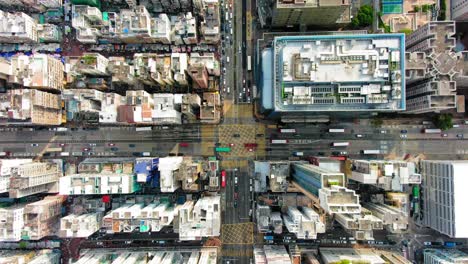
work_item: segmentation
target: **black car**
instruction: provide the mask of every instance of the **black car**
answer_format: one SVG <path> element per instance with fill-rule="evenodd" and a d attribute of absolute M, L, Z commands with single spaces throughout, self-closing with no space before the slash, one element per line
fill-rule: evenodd
<path fill-rule="evenodd" d="M 263 137 L 265 135 L 263 134 L 256 134 L 256 137 Z"/>
<path fill-rule="evenodd" d="M 457 134 L 457 138 L 459 139 L 463 139 L 464 137 L 464 135 L 462 134 Z"/>
<path fill-rule="evenodd" d="M 233 137 L 238 138 L 240 137 L 240 134 L 233 134 Z"/>
<path fill-rule="evenodd" d="M 234 201 L 233 205 L 236 209 L 237 205 L 237 201 Z"/>
<path fill-rule="evenodd" d="M 402 130 L 400 132 L 403 134 L 405 134 L 409 131 L 405 130 Z"/>

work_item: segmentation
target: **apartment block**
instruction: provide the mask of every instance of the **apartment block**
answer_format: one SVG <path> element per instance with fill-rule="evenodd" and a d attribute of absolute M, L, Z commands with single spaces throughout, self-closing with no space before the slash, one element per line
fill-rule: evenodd
<path fill-rule="evenodd" d="M 335 220 L 343 226 L 346 231 L 353 235 L 356 240 L 374 240 L 373 234 L 373 230 L 383 230 L 383 224 L 382 220 L 373 215 L 372 215 L 371 211 L 361 207 L 361 214 L 335 214 Z"/>
<path fill-rule="evenodd" d="M 120 20 L 116 27 L 116 34 L 118 34 L 121 40 L 127 43 L 147 43 L 152 41 L 151 16 L 145 6 L 140 5 L 130 9 L 121 9 L 119 15 Z"/>
<path fill-rule="evenodd" d="M 320 189 L 325 188 L 332 186 L 345 186 L 345 178 L 343 173 L 337 172 L 332 172 L 323 168 L 313 165 L 309 164 L 305 164 L 293 163 L 291 167 L 292 169 L 292 177 L 295 182 L 308 191 L 318 197 Z"/>
<path fill-rule="evenodd" d="M 67 89 L 62 92 L 62 98 L 65 104 L 66 108 L 66 112 L 67 122 L 75 122 L 79 123 L 85 121 L 89 121 L 91 115 L 95 117 L 91 120 L 96 120 L 104 105 L 104 99 L 105 93 L 92 89 Z"/>
<path fill-rule="evenodd" d="M 323 188 L 319 190 L 319 195 L 320 205 L 327 213 L 332 214 L 338 213 L 345 214 L 359 214 L 361 211 L 361 206 L 359 203 L 359 195 L 355 194 L 355 192 L 344 187 L 335 185 L 333 185 L 327 188 Z"/>
<path fill-rule="evenodd" d="M 72 237 L 82 237 L 86 238 L 88 237 L 100 229 L 101 225 L 102 216 L 102 212 L 92 213 L 79 215 L 71 214 L 61 218 L 60 221 L 60 225 L 59 236 L 67 238 Z"/>
<path fill-rule="evenodd" d="M 219 60 L 216 58 L 214 53 L 205 53 L 201 54 L 201 53 L 192 52 L 190 55 L 189 64 L 190 65 L 198 63 L 204 64 L 207 69 L 209 75 L 218 76 L 220 76 L 221 69 Z"/>
<path fill-rule="evenodd" d="M 348 175 L 348 179 L 350 179 L 365 184 L 373 185 L 386 191 L 403 191 L 403 186 L 410 184 L 421 184 L 421 175 L 416 172 L 416 166 L 413 162 L 382 160 L 352 160 L 352 168 L 351 175 Z"/>
<path fill-rule="evenodd" d="M 133 193 L 139 189 L 136 181 L 136 177 L 132 174 L 126 174 L 110 173 L 106 174 L 102 173 L 81 173 L 79 174 L 68 175 L 60 178 L 59 185 L 59 193 L 65 195 L 112 194 L 128 194 Z"/>
<path fill-rule="evenodd" d="M 463 0 L 452 0 L 450 1 L 450 5 L 451 13 L 450 11 L 451 17 L 451 19 L 455 21 L 468 21 L 468 2 Z"/>
<path fill-rule="evenodd" d="M 0 208 L 0 241 L 4 242 L 5 241 L 21 241 L 21 233 L 24 226 L 24 209 L 25 205 L 15 205 L 12 206 Z"/>
<path fill-rule="evenodd" d="M 257 228 L 258 232 L 263 233 L 269 232 L 270 230 L 270 226 L 271 210 L 270 206 L 257 204 L 256 211 L 255 209 Z"/>
<path fill-rule="evenodd" d="M 285 225 L 289 232 L 294 233 L 298 239 L 317 239 L 317 233 L 325 233 L 325 224 L 320 220 L 320 216 L 313 209 L 306 207 L 302 207 L 300 211 L 298 208 L 289 206 L 286 214 L 283 215 L 283 220 Z"/>
<path fill-rule="evenodd" d="M 135 75 L 134 77 L 135 70 L 133 65 L 129 65 L 127 61 L 126 61 L 124 57 L 109 57 L 108 70 L 111 73 L 112 77 L 112 82 L 124 84 L 131 85 L 135 84 L 136 80 Z"/>
<path fill-rule="evenodd" d="M 177 83 L 178 84 L 182 86 L 187 86 L 188 84 L 188 73 L 187 75 L 188 67 L 188 60 L 189 58 L 187 53 L 172 53 L 171 56 L 171 68 L 173 69 L 174 73 L 174 79 Z"/>
<path fill-rule="evenodd" d="M 187 192 L 196 192 L 202 189 L 199 183 L 202 179 L 203 175 L 205 175 L 205 171 L 203 170 L 203 166 L 202 162 L 195 160 L 191 157 L 183 157 L 183 160 L 176 173 L 176 180 L 180 180 L 182 189 Z"/>
<path fill-rule="evenodd" d="M 34 264 L 61 264 L 61 255 L 59 251 L 48 249 L 41 250 L 34 251 L 28 250 L 0 250 L 0 263 L 17 264 L 15 263 Z"/>
<path fill-rule="evenodd" d="M 363 203 L 363 207 L 372 212 L 372 215 L 378 218 L 382 221 L 383 226 L 385 227 L 388 232 L 393 233 L 400 233 L 406 231 L 408 228 L 408 216 L 404 214 L 397 208 L 389 205 L 377 203 Z"/>
<path fill-rule="evenodd" d="M 432 248 L 430 249 L 424 249 L 423 255 L 424 257 L 424 263 L 431 264 L 450 264 L 467 263 L 468 261 L 468 254 L 462 251 L 455 249 L 440 249 Z"/>
<path fill-rule="evenodd" d="M 197 114 L 199 113 L 201 105 L 201 99 L 199 95 L 197 94 L 183 94 L 182 96 L 181 113 L 187 118 L 189 122 L 193 122 L 197 120 Z"/>
<path fill-rule="evenodd" d="M 152 22 L 153 26 L 152 31 L 153 37 L 156 42 L 164 44 L 171 44 L 172 39 L 171 38 L 171 22 L 167 14 L 162 13 L 155 17 L 153 21 Z"/>
<path fill-rule="evenodd" d="M 17 167 L 23 164 L 30 163 L 32 162 L 32 159 L 0 159 L 0 193 L 2 193 L 9 192 L 10 186 L 10 178 L 12 174 L 12 169 Z"/>
<path fill-rule="evenodd" d="M 387 264 L 410 264 L 411 262 L 403 257 L 399 253 L 392 251 L 387 251 L 368 248 L 329 248 L 321 247 L 319 251 L 322 262 L 320 263 L 329 264 L 335 263 L 343 261 L 348 261 L 352 263 L 358 263 Z"/>
<path fill-rule="evenodd" d="M 382 21 L 389 26 L 390 32 L 395 32 L 414 31 L 423 26 L 430 21 L 433 20 L 430 14 L 433 11 L 429 7 L 427 11 L 425 6 L 432 6 L 438 3 L 434 0 L 422 0 L 420 1 L 410 1 L 394 2 L 386 1 L 382 2 L 381 9 L 380 7 Z"/>
<path fill-rule="evenodd" d="M 66 200 L 65 196 L 48 196 L 41 200 L 36 202 L 30 203 L 25 206 L 24 213 L 24 217 L 25 225 L 22 234 L 22 239 L 27 240 L 38 240 L 46 236 L 55 235 L 59 229 L 59 221 L 62 210 L 62 203 Z"/>
<path fill-rule="evenodd" d="M 334 26 L 338 23 L 346 23 L 350 21 L 350 7 L 351 3 L 348 1 L 324 0 L 309 1 L 295 0 L 275 0 L 272 15 L 272 27 L 282 27 L 305 26 L 325 26 L 327 27 Z"/>
<path fill-rule="evenodd" d="M 76 38 L 79 42 L 92 44 L 97 43 L 98 39 L 101 35 L 101 33 L 98 27 L 104 25 L 103 16 L 101 12 L 97 7 L 93 7 L 86 5 L 72 5 L 72 26 L 76 31 Z"/>
<path fill-rule="evenodd" d="M 208 72 L 206 66 L 202 63 L 191 63 L 188 68 L 187 71 L 190 76 L 192 79 L 194 87 L 200 89 L 207 89 L 208 87 L 208 80 L 209 82 Z"/>
<path fill-rule="evenodd" d="M 37 27 L 38 39 L 40 43 L 59 43 L 61 42 L 63 37 L 61 28 L 59 26 L 52 24 L 38 24 Z"/>
<path fill-rule="evenodd" d="M 468 216 L 465 212 L 466 210 L 464 203 L 468 198 L 468 194 L 465 189 L 468 183 L 468 178 L 465 176 L 468 169 L 468 161 L 425 160 L 421 162 L 422 185 L 422 201 L 421 212 L 424 216 L 421 222 L 422 225 L 429 227 L 441 233 L 453 238 L 468 238 L 468 226 L 466 225 Z"/>
<path fill-rule="evenodd" d="M 154 108 L 152 111 L 152 119 L 154 123 L 159 125 L 170 124 L 182 124 L 182 117 L 181 113 L 177 108 L 174 101 L 174 94 L 153 94 L 154 98 Z"/>
<path fill-rule="evenodd" d="M 4 102 L 0 106 L 0 119 L 2 119 L 9 123 L 17 123 L 37 125 L 60 125 L 62 120 L 61 110 L 60 95 L 50 93 L 36 90 L 22 89 L 15 89 L 13 90 L 7 90 L 7 92 L 0 95 L 0 101 Z"/>
<path fill-rule="evenodd" d="M 197 27 L 196 28 L 197 23 L 195 18 L 190 11 L 186 13 L 182 13 L 177 16 L 171 16 L 170 18 L 172 30 L 171 38 L 173 42 L 173 44 L 178 45 L 184 45 L 197 44 L 198 40 Z"/>
<path fill-rule="evenodd" d="M 181 187 L 179 182 L 176 177 L 179 169 L 183 161 L 183 157 L 165 157 L 159 159 L 159 163 L 160 181 L 161 192 L 173 192 L 177 189 Z"/>
<path fill-rule="evenodd" d="M 50 91 L 58 92 L 63 89 L 64 71 L 64 66 L 61 61 L 47 54 L 33 54 L 32 56 L 22 55 L 15 55 L 11 60 L 12 74 L 8 81 L 11 83 L 15 83 L 26 87 L 38 89 L 44 89 Z"/>
<path fill-rule="evenodd" d="M 287 252 L 285 247 L 281 245 L 264 245 L 263 248 L 259 247 L 255 247 L 254 250 L 254 255 L 255 263 L 269 263 L 274 264 L 278 263 L 287 264 L 292 264 L 291 260 Z"/>
<path fill-rule="evenodd" d="M 119 94 L 113 93 L 105 93 L 103 101 L 102 100 L 101 110 L 99 113 L 99 122 L 102 123 L 116 123 L 118 118 L 118 110 L 119 106 L 124 104 L 124 97 Z"/>
<path fill-rule="evenodd" d="M 59 179 L 63 174 L 61 166 L 61 163 L 51 162 L 32 162 L 30 163 L 25 163 L 13 168 L 11 172 L 9 195 L 10 198 L 19 198 L 35 194 L 46 192 L 58 192 L 58 188 L 57 184 Z"/>
<path fill-rule="evenodd" d="M 196 203 L 193 201 L 187 201 L 179 210 L 179 240 L 200 240 L 204 237 L 215 237 L 220 235 L 221 225 L 221 211 L 220 196 L 206 196 L 199 199 Z"/>
<path fill-rule="evenodd" d="M 254 161 L 255 189 L 256 192 L 267 192 L 269 189 L 273 192 L 286 192 L 289 186 L 289 182 L 287 179 L 290 174 L 290 161 Z M 269 186 L 267 186 L 267 178 L 269 183 Z"/>
<path fill-rule="evenodd" d="M 404 60 L 404 48 L 405 38 L 403 34 L 355 34 L 314 36 L 283 36 L 275 37 L 271 44 L 273 48 L 265 48 L 262 53 L 262 108 L 269 118 L 280 119 L 286 122 L 320 116 L 339 115 L 343 116 L 355 114 L 367 115 L 372 112 L 395 112 L 405 110 L 405 99 Z"/>
<path fill-rule="evenodd" d="M 22 12 L 9 13 L 0 10 L 0 42 L 5 43 L 34 43 L 38 42 L 37 24 L 33 18 Z"/>
<path fill-rule="evenodd" d="M 204 0 L 203 5 L 202 18 L 200 31 L 203 39 L 203 42 L 209 44 L 216 44 L 220 41 L 221 29 L 220 16 L 219 11 L 220 9 L 218 0 Z"/>
<path fill-rule="evenodd" d="M 74 66 L 74 70 L 80 74 L 95 76 L 105 76 L 109 75 L 108 71 L 107 71 L 109 63 L 109 59 L 98 53 L 84 53 L 79 60 Z"/>
<path fill-rule="evenodd" d="M 221 120 L 221 116 L 222 108 L 220 94 L 217 92 L 206 92 L 204 93 L 203 94 L 203 100 L 200 109 L 200 122 L 204 123 L 213 124 L 218 124 Z"/>
<path fill-rule="evenodd" d="M 412 114 L 436 112 L 457 108 L 457 86 L 460 84 L 468 85 L 468 67 L 467 52 L 455 52 L 456 43 L 455 34 L 455 22 L 451 21 L 430 21 L 409 35 L 406 41 L 406 67 L 405 74 L 407 82 L 407 96 L 406 94 L 407 107 L 406 112 Z"/>

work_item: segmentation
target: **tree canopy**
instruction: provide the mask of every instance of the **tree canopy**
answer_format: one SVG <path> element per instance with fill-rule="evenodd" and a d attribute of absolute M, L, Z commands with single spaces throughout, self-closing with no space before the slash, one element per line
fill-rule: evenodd
<path fill-rule="evenodd" d="M 438 128 L 442 130 L 447 130 L 453 127 L 453 122 L 452 115 L 448 113 L 443 113 L 445 114 L 441 114 L 434 116 L 433 121 L 434 125 Z"/>
<path fill-rule="evenodd" d="M 374 18 L 373 13 L 373 8 L 369 5 L 362 5 L 358 11 L 357 15 L 352 18 L 351 24 L 353 28 L 358 28 L 370 26 L 372 23 Z"/>

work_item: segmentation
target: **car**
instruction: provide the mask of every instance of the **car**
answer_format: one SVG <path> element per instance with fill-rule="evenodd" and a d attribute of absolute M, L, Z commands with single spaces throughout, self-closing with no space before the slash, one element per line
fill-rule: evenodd
<path fill-rule="evenodd" d="M 239 199 L 239 195 L 236 191 L 234 194 L 234 199 L 237 200 Z"/>
<path fill-rule="evenodd" d="M 116 147 L 111 147 L 111 151 L 118 151 L 118 148 Z"/>
<path fill-rule="evenodd" d="M 91 147 L 98 145 L 95 143 L 89 143 L 89 146 L 93 146 Z"/>
<path fill-rule="evenodd" d="M 248 149 L 249 152 L 253 152 L 255 150 L 251 148 Z"/>
<path fill-rule="evenodd" d="M 233 137 L 238 138 L 240 137 L 240 134 L 233 134 Z"/>
<path fill-rule="evenodd" d="M 239 177 L 235 176 L 234 181 L 235 184 L 238 184 L 238 178 Z"/>
<path fill-rule="evenodd" d="M 401 133 L 400 138 L 407 138 L 407 134 L 402 134 Z"/>
<path fill-rule="evenodd" d="M 346 151 L 334 151 L 333 150 L 332 155 L 339 156 L 347 155 L 349 153 Z"/>
<path fill-rule="evenodd" d="M 186 142 L 183 142 L 179 143 L 179 146 L 182 147 L 188 147 L 189 145 L 190 144 Z"/>
<path fill-rule="evenodd" d="M 221 172 L 221 185 L 223 188 L 226 187 L 226 172 L 227 171 L 223 170 Z"/>
<path fill-rule="evenodd" d="M 265 135 L 263 134 L 256 134 L 256 137 L 263 137 Z"/>
<path fill-rule="evenodd" d="M 457 134 L 457 138 L 462 139 L 464 138 L 464 135 L 462 134 Z"/>
<path fill-rule="evenodd" d="M 265 151 L 272 151 L 272 148 L 265 148 Z"/>
<path fill-rule="evenodd" d="M 382 134 L 386 134 L 388 132 L 385 130 L 381 130 L 380 133 Z"/>
<path fill-rule="evenodd" d="M 356 134 L 356 138 L 362 138 L 364 136 L 361 134 Z"/>
<path fill-rule="evenodd" d="M 243 84 L 247 83 L 246 82 L 245 78 L 244 80 L 243 78 Z M 245 88 L 244 87 L 244 89 L 245 89 Z"/>
<path fill-rule="evenodd" d="M 235 209 L 237 206 L 237 201 L 234 201 L 233 206 Z"/>
<path fill-rule="evenodd" d="M 231 147 L 235 146 L 235 144 L 233 143 L 229 143 L 230 148 Z"/>
<path fill-rule="evenodd" d="M 88 155 L 91 156 L 95 155 L 95 153 L 93 152 L 88 152 Z"/>
<path fill-rule="evenodd" d="M 112 147 L 116 145 L 113 143 L 108 143 L 108 146 Z"/>
<path fill-rule="evenodd" d="M 317 155 L 321 156 L 325 156 L 325 153 L 323 152 L 318 152 Z"/>
<path fill-rule="evenodd" d="M 66 144 L 64 143 L 60 143 L 59 146 L 62 147 L 66 146 Z"/>
<path fill-rule="evenodd" d="M 135 146 L 135 144 L 129 144 L 130 149 L 131 148 L 134 148 Z"/>
<path fill-rule="evenodd" d="M 406 130 L 401 130 L 400 133 L 405 134 L 409 131 Z"/>
<path fill-rule="evenodd" d="M 217 142 L 218 143 L 215 143 L 216 148 L 217 147 L 221 146 L 221 143 Z"/>
<path fill-rule="evenodd" d="M 36 143 L 32 143 L 31 146 L 32 147 L 37 147 L 40 145 Z"/>
<path fill-rule="evenodd" d="M 85 151 L 89 151 L 91 149 L 87 148 L 84 148 L 81 150 Z"/>
<path fill-rule="evenodd" d="M 442 136 L 440 137 L 448 137 L 448 134 L 444 133 L 440 135 Z"/>

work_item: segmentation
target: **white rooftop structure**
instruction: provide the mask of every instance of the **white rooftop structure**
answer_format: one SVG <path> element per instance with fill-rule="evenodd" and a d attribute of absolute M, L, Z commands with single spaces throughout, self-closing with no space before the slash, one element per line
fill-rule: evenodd
<path fill-rule="evenodd" d="M 388 263 L 376 253 L 369 249 L 364 249 L 342 248 L 326 248 L 320 247 L 320 253 L 321 257 L 324 264 L 341 263 L 339 262 L 347 260 L 351 263 L 362 261 L 366 263 L 373 264 L 384 264 Z"/>
<path fill-rule="evenodd" d="M 11 172 L 12 168 L 18 167 L 19 165 L 32 162 L 32 159 L 1 159 L 0 162 L 0 193 L 8 192 L 9 191 L 10 183 Z"/>
<path fill-rule="evenodd" d="M 154 108 L 152 111 L 152 118 L 154 123 L 159 125 L 166 124 L 182 124 L 182 116 L 180 111 L 176 110 L 176 107 L 174 103 L 174 94 L 154 94 Z"/>
<path fill-rule="evenodd" d="M 158 168 L 160 172 L 160 180 L 161 192 L 173 192 L 181 187 L 180 182 L 176 178 L 175 171 L 179 169 L 183 161 L 183 157 L 165 157 L 159 159 L 159 163 Z"/>
<path fill-rule="evenodd" d="M 313 209 L 306 207 L 302 207 L 301 212 L 295 207 L 288 207 L 287 215 L 283 215 L 284 223 L 289 232 L 294 233 L 298 239 L 317 239 L 317 233 L 325 233 L 325 224 L 320 220 L 320 216 Z"/>
<path fill-rule="evenodd" d="M 200 240 L 204 237 L 215 237 L 220 235 L 221 227 L 221 196 L 206 196 L 201 198 L 195 203 L 192 201 L 187 201 L 179 210 L 179 236 L 180 240 Z"/>
<path fill-rule="evenodd" d="M 22 12 L 11 13 L 5 12 L 0 10 L 0 42 L 5 43 L 34 43 L 38 41 L 37 24 L 33 18 Z"/>
<path fill-rule="evenodd" d="M 347 214 L 357 214 L 361 213 L 361 206 L 359 202 L 359 195 L 356 194 L 354 190 L 351 190 L 341 186 L 333 185 L 327 188 L 323 188 L 319 190 L 319 195 L 320 205 L 327 213 L 332 214 L 336 213 Z"/>

